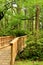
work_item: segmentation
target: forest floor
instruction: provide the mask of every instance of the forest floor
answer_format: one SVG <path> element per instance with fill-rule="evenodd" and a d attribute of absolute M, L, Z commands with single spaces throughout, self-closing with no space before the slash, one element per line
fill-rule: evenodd
<path fill-rule="evenodd" d="M 16 61 L 14 65 L 43 65 L 43 61 L 35 61 L 23 60 L 22 61 L 20 60 L 18 61 Z"/>

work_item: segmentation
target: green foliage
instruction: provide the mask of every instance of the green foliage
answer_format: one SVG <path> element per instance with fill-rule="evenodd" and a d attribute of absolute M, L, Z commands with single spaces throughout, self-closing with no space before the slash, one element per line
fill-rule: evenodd
<path fill-rule="evenodd" d="M 23 59 L 27 59 L 36 60 L 43 60 L 43 43 L 42 45 L 33 43 L 29 44 L 28 44 L 26 48 L 25 48 L 23 52 L 18 54 L 19 58 Z"/>
<path fill-rule="evenodd" d="M 41 62 L 37 61 L 36 61 L 24 60 L 19 60 L 18 62 L 18 59 L 15 63 L 15 65 L 43 65 L 43 61 L 39 61 Z"/>
<path fill-rule="evenodd" d="M 30 28 L 32 28 L 33 26 L 32 23 L 34 20 L 32 20 L 32 18 L 36 17 L 36 4 L 38 4 L 40 9 L 40 14 L 39 14 L 39 22 L 41 22 L 42 23 L 42 28 L 41 29 L 43 30 L 43 0 L 38 0 L 36 1 L 36 0 L 15 0 L 15 1 L 18 7 L 17 8 L 14 8 L 12 7 L 6 11 L 4 18 L 0 21 L 0 36 L 5 36 L 5 35 L 22 36 L 28 34 L 28 39 L 26 43 L 27 44 L 27 47 L 24 49 L 23 53 L 20 54 L 20 52 L 18 57 L 18 59 L 19 57 L 24 59 L 31 59 L 31 60 L 43 60 L 43 50 L 42 49 L 43 49 L 43 31 L 40 30 L 42 32 L 39 32 L 39 34 L 38 35 L 39 35 L 39 38 L 37 39 L 37 42 L 36 42 L 36 39 L 38 36 L 35 36 L 35 34 L 34 33 L 37 33 L 37 32 L 34 32 L 32 36 L 32 32 L 33 30 L 30 31 Z M 10 1 L 9 0 L 7 1 L 6 0 L 0 0 L 0 11 L 3 11 L 4 8 L 5 8 L 4 5 L 5 4 Z M 26 18 L 27 19 L 30 18 L 30 20 L 21 20 Z M 26 26 L 26 29 L 25 29 L 25 26 Z M 29 25 L 27 26 L 27 24 Z M 33 17 L 33 16 L 35 16 Z M 29 28 L 27 29 L 27 28 Z M 10 0 L 11 1 L 11 0 Z"/>
<path fill-rule="evenodd" d="M 16 36 L 22 36 L 26 35 L 26 34 L 25 30 L 14 30 L 15 37 Z"/>
<path fill-rule="evenodd" d="M 7 35 L 10 35 L 11 36 L 12 35 L 12 36 L 17 36 L 18 37 L 18 36 L 23 36 L 26 35 L 26 33 L 25 30 L 12 29 L 11 27 L 7 27 L 7 28 L 5 28 L 5 29 L 4 28 L 0 31 L 0 36 L 7 36 Z M 3 29 L 4 29 L 4 30 Z"/>
<path fill-rule="evenodd" d="M 27 46 L 22 52 L 18 53 L 18 59 L 21 59 L 19 58 L 23 59 L 36 60 L 41 60 L 39 61 L 43 60 L 43 40 L 42 36 L 43 34 L 39 34 L 39 38 L 37 39 L 37 43 L 36 41 L 36 37 L 34 35 L 33 36 L 31 32 L 29 35 L 28 33 L 28 38 L 26 42 Z M 42 32 L 43 32 L 43 31 L 42 30 Z M 41 33 L 41 32 L 40 31 L 40 33 Z"/>

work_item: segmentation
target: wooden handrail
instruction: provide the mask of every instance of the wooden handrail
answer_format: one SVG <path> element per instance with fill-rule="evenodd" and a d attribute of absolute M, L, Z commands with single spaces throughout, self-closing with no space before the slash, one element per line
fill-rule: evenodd
<path fill-rule="evenodd" d="M 26 36 L 22 36 L 20 37 L 14 38 L 10 43 L 3 46 L 0 46 L 0 50 L 5 48 L 5 50 L 8 46 L 8 50 L 10 46 L 11 55 L 10 53 L 11 58 L 10 61 L 10 65 L 14 65 L 15 60 L 16 56 L 19 51 L 23 50 L 23 49 L 25 45 L 24 45 L 26 38 Z"/>
<path fill-rule="evenodd" d="M 0 50 L 5 48 L 11 45 L 9 43 L 8 45 L 0 47 Z"/>
<path fill-rule="evenodd" d="M 20 38 L 18 37 L 16 38 L 14 38 L 10 43 L 10 44 L 14 44 L 15 42 L 16 41 Z"/>
<path fill-rule="evenodd" d="M 11 62 L 10 65 L 14 65 L 15 57 L 16 57 L 17 53 L 15 50 L 17 50 L 17 41 L 18 41 L 19 37 L 15 38 L 10 42 L 10 45 L 11 45 Z M 15 54 L 16 53 L 16 55 Z M 14 46 L 15 45 L 15 46 Z M 16 48 L 15 47 L 16 47 Z M 15 53 L 14 53 L 15 52 Z M 15 57 L 14 56 L 15 56 Z"/>
<path fill-rule="evenodd" d="M 24 48 L 24 41 L 27 39 L 25 37 L 27 36 L 22 36 L 20 37 L 15 38 L 10 42 L 11 48 L 11 64 L 9 65 L 14 65 L 14 62 L 17 54 L 20 50 Z M 25 39 L 24 40 L 24 38 L 25 38 Z M 18 50 L 18 48 L 19 48 L 19 49 Z"/>

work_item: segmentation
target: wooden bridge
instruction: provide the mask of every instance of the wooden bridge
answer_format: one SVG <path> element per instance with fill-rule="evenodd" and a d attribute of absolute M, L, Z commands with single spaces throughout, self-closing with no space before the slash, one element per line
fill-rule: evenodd
<path fill-rule="evenodd" d="M 17 53 L 23 50 L 24 47 L 25 49 L 26 44 L 25 46 L 26 36 L 16 37 L 18 38 L 11 37 L 7 36 L 9 37 L 0 37 L 0 65 L 14 65 L 15 60 Z"/>

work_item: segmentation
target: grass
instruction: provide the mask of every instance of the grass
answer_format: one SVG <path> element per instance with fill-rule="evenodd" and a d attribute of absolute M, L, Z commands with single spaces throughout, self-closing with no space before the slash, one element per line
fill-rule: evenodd
<path fill-rule="evenodd" d="M 43 61 L 34 61 L 25 60 L 21 61 L 16 61 L 14 65 L 43 65 Z"/>

